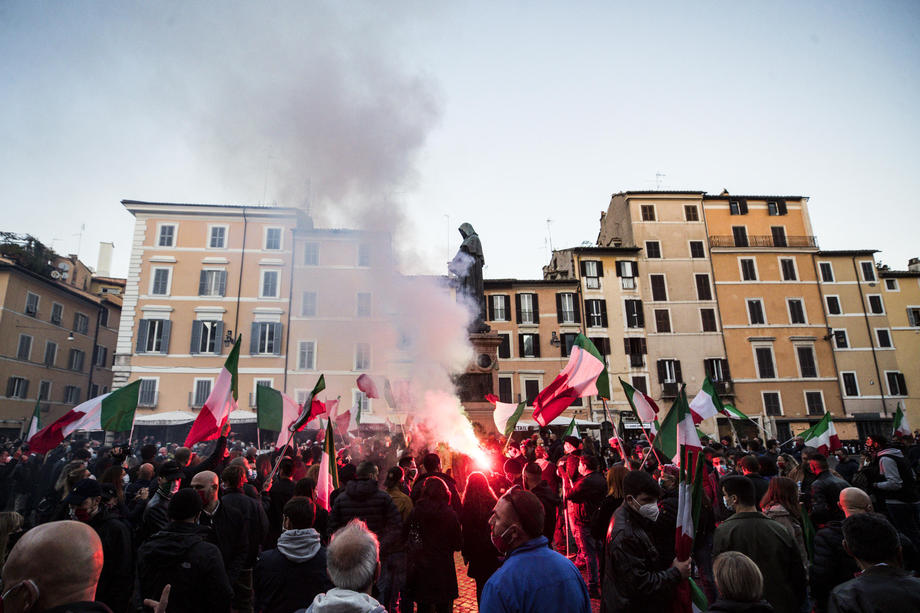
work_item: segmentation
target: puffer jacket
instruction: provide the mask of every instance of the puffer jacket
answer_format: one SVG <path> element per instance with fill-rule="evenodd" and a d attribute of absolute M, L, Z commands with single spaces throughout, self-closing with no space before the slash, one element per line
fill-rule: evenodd
<path fill-rule="evenodd" d="M 329 532 L 332 534 L 353 519 L 361 519 L 378 538 L 380 543 L 380 554 L 383 558 L 397 545 L 401 535 L 402 523 L 401 516 L 389 494 L 379 488 L 376 481 L 368 479 L 355 479 L 348 482 L 343 492 L 337 497 L 329 515 Z"/>
<path fill-rule="evenodd" d="M 568 494 L 568 500 L 575 503 L 575 511 L 574 520 L 578 525 L 589 526 L 594 514 L 600 507 L 607 493 L 607 485 L 606 480 L 600 472 L 595 471 L 587 474 L 574 484 L 572 490 Z"/>

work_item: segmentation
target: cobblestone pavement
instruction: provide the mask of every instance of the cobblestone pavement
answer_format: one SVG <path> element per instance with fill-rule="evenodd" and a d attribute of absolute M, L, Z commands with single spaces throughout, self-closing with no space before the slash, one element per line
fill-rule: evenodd
<path fill-rule="evenodd" d="M 459 591 L 459 598 L 454 601 L 453 611 L 464 613 L 478 613 L 478 608 L 476 598 L 476 588 L 475 581 L 467 576 L 466 569 L 460 553 L 455 553 L 455 559 Z M 596 599 L 592 601 L 592 609 L 593 613 L 599 613 L 600 607 L 600 601 Z M 587 576 L 583 571 L 583 575 L 587 582 Z"/>

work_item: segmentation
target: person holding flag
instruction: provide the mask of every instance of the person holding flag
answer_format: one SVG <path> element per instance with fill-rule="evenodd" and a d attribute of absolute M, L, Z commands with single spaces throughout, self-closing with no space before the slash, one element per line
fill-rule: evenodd
<path fill-rule="evenodd" d="M 609 383 L 604 358 L 590 340 L 583 334 L 579 334 L 574 341 L 567 365 L 550 385 L 540 391 L 533 403 L 534 408 L 533 417 L 544 428 L 557 417 L 578 398 L 600 395 L 609 398 Z"/>

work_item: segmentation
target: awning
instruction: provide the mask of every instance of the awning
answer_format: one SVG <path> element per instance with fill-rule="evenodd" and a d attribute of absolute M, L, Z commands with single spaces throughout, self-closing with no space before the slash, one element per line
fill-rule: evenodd
<path fill-rule="evenodd" d="M 257 423 L 257 414 L 254 412 L 242 409 L 238 409 L 231 412 L 229 418 L 229 422 L 232 424 L 240 424 Z"/>
<path fill-rule="evenodd" d="M 134 421 L 135 425 L 152 426 L 174 425 L 188 423 L 195 421 L 196 415 L 192 413 L 184 411 L 169 411 L 167 412 L 152 413 L 146 415 L 136 416 Z"/>
<path fill-rule="evenodd" d="M 535 420 L 520 420 L 515 427 L 515 431 L 522 430 L 535 429 L 541 427 Z M 570 424 L 573 418 L 569 417 L 560 416 L 551 421 L 549 425 L 552 426 L 566 426 Z M 576 418 L 575 420 L 576 426 L 583 427 L 600 427 L 600 423 Z"/>

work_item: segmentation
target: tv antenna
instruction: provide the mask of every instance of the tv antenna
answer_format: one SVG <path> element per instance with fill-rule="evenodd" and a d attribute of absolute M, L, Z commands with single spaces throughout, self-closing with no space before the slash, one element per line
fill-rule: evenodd
<path fill-rule="evenodd" d="M 550 252 L 554 251 L 551 233 L 551 226 L 552 220 L 550 219 L 546 219 L 547 226 L 548 242 L 549 242 Z"/>
<path fill-rule="evenodd" d="M 667 176 L 659 171 L 657 171 L 655 175 L 656 179 L 656 191 L 660 191 L 661 187 L 662 179 L 666 177 Z"/>

